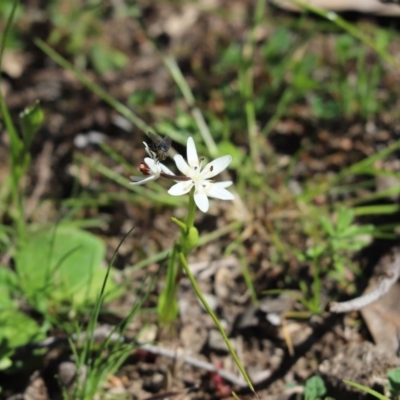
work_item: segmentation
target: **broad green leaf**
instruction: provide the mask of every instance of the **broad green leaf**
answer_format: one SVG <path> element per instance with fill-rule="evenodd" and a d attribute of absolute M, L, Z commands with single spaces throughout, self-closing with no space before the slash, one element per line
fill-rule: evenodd
<path fill-rule="evenodd" d="M 395 368 L 397 369 L 389 370 L 387 374 L 387 375 L 389 382 L 389 390 L 392 395 L 397 396 L 400 394 L 400 368 Z"/>
<path fill-rule="evenodd" d="M 77 306 L 83 305 L 87 302 L 91 303 L 95 301 L 100 291 L 107 270 L 101 267 L 105 254 L 105 246 L 104 242 L 91 233 L 72 227 L 59 226 L 51 230 L 42 231 L 32 235 L 16 256 L 16 266 L 20 281 L 20 286 L 34 306 L 39 307 L 42 312 L 47 312 L 46 308 L 60 304 L 71 304 Z M 107 285 L 108 291 L 115 286 L 110 278 Z"/>
<path fill-rule="evenodd" d="M 7 353 L 7 348 L 4 348 L 5 343 L 10 350 L 11 349 L 29 342 L 42 340 L 45 336 L 40 327 L 36 322 L 36 321 L 19 311 L 9 309 L 11 310 L 6 310 L 0 311 L 0 339 L 2 354 Z"/>

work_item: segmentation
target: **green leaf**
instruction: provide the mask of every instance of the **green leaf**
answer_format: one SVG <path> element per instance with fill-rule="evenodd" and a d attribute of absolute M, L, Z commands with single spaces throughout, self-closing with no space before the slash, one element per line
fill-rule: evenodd
<path fill-rule="evenodd" d="M 360 225 L 362 226 L 356 225 L 350 225 L 344 230 L 343 230 L 339 236 L 342 240 L 343 239 L 355 238 L 359 236 L 369 235 L 374 232 L 375 228 L 373 225 Z"/>
<path fill-rule="evenodd" d="M 182 221 L 181 221 L 178 219 L 174 217 L 171 217 L 172 222 L 174 222 L 178 227 L 184 231 L 186 231 L 187 227 L 187 225 Z"/>
<path fill-rule="evenodd" d="M 362 236 L 357 237 L 359 238 L 347 239 L 342 239 L 342 238 L 332 242 L 332 247 L 334 250 L 338 250 L 357 251 L 365 247 L 370 244 L 372 240 L 372 236 L 365 235 L 364 237 Z"/>
<path fill-rule="evenodd" d="M 52 230 L 41 231 L 31 235 L 16 256 L 16 268 L 20 281 L 20 286 L 33 306 L 46 313 L 50 306 L 56 307 L 62 304 L 70 304 L 76 307 L 95 302 L 105 277 L 106 270 L 101 267 L 105 254 L 105 243 L 93 234 L 72 227 L 60 226 Z M 116 287 L 111 279 L 107 283 L 107 292 Z"/>
<path fill-rule="evenodd" d="M 0 324 L 1 328 L 0 333 L 1 353 L 3 356 L 11 349 L 29 342 L 34 341 L 42 340 L 45 336 L 40 327 L 35 320 L 16 310 L 12 309 L 0 311 Z"/>
<path fill-rule="evenodd" d="M 332 100 L 325 100 L 322 96 L 316 95 L 311 98 L 310 102 L 311 104 L 312 110 L 315 116 L 322 119 L 333 119 L 338 117 L 340 113 L 340 109 L 337 102 Z"/>
<path fill-rule="evenodd" d="M 128 57 L 122 52 L 116 49 L 110 48 L 105 45 L 100 43 L 95 43 L 90 50 L 90 56 L 94 67 L 98 73 L 102 74 L 115 69 L 122 69 L 126 65 L 128 61 Z"/>
<path fill-rule="evenodd" d="M 309 291 L 309 287 L 307 285 L 305 281 L 301 280 L 299 283 L 299 287 L 301 292 L 302 292 L 303 295 L 308 295 Z"/>
<path fill-rule="evenodd" d="M 187 113 L 186 110 L 182 110 L 178 109 L 178 114 L 175 118 L 175 123 L 179 130 L 187 130 L 189 131 L 195 127 L 194 122 L 190 114 Z"/>
<path fill-rule="evenodd" d="M 304 396 L 305 400 L 315 400 L 319 399 L 326 394 L 326 390 L 324 382 L 321 377 L 317 376 L 313 376 L 307 380 L 305 385 L 304 392 Z"/>
<path fill-rule="evenodd" d="M 157 311 L 159 316 L 159 319 L 162 324 L 166 324 L 170 323 L 176 319 L 179 313 L 179 308 L 177 299 L 175 295 L 171 295 L 169 291 L 164 290 L 160 294 L 157 307 Z"/>
<path fill-rule="evenodd" d="M 20 113 L 20 121 L 24 144 L 25 149 L 29 149 L 30 146 L 35 135 L 42 125 L 44 120 L 44 115 L 38 100 L 33 107 L 29 107 Z"/>
<path fill-rule="evenodd" d="M 128 104 L 131 106 L 144 106 L 155 103 L 156 99 L 156 94 L 153 90 L 147 89 L 143 90 L 140 90 L 136 91 L 129 96 L 128 100 Z"/>
<path fill-rule="evenodd" d="M 307 259 L 308 258 L 306 253 L 304 253 L 298 249 L 297 248 L 293 248 L 295 249 L 292 249 L 292 252 L 298 261 L 301 262 L 301 263 L 306 261 Z"/>
<path fill-rule="evenodd" d="M 192 226 L 189 231 L 187 236 L 185 240 L 185 251 L 188 253 L 193 249 L 197 247 L 199 238 L 199 233 L 196 227 Z"/>
<path fill-rule="evenodd" d="M 337 226 L 337 230 L 338 234 L 339 234 L 345 231 L 351 224 L 354 218 L 354 212 L 352 209 L 345 207 L 340 207 L 338 213 Z"/>
<path fill-rule="evenodd" d="M 395 368 L 397 369 L 389 370 L 387 374 L 387 375 L 389 382 L 389 390 L 391 394 L 395 396 L 400 395 L 400 368 Z"/>
<path fill-rule="evenodd" d="M 306 254 L 309 259 L 315 259 L 321 256 L 325 250 L 325 247 L 323 246 L 315 246 L 306 250 Z"/>
<path fill-rule="evenodd" d="M 291 34 L 288 29 L 283 27 L 279 27 L 274 33 L 274 34 L 270 36 L 269 40 L 265 41 L 262 49 L 262 53 L 268 64 L 273 62 L 278 63 L 289 50 L 292 43 Z"/>
<path fill-rule="evenodd" d="M 319 219 L 321 225 L 326 235 L 333 237 L 335 234 L 335 230 L 331 220 L 324 216 L 321 216 Z"/>
<path fill-rule="evenodd" d="M 7 309 L 14 307 L 14 302 L 12 297 L 12 293 L 14 290 L 16 283 L 17 277 L 15 273 L 6 267 L 0 265 L 0 310 Z"/>
<path fill-rule="evenodd" d="M 222 73 L 229 69 L 233 69 L 233 66 L 239 66 L 242 62 L 242 53 L 240 45 L 236 43 L 232 43 L 221 55 L 218 63 L 213 69 L 215 73 Z"/>
<path fill-rule="evenodd" d="M 358 384 L 358 383 L 346 380 L 343 380 L 343 382 L 362 391 L 366 393 L 368 393 L 381 400 L 390 400 L 389 398 L 370 388 L 364 385 Z"/>
<path fill-rule="evenodd" d="M 0 370 L 4 370 L 10 368 L 12 364 L 12 359 L 11 361 L 10 356 L 12 356 L 13 350 L 10 348 L 9 343 L 7 338 L 3 337 L 2 338 L 0 333 Z"/>
<path fill-rule="evenodd" d="M 341 61 L 344 62 L 353 58 L 355 58 L 355 50 L 357 47 L 355 44 L 355 39 L 351 36 L 347 34 L 343 34 L 343 35 L 338 36 L 336 40 L 336 49 L 337 53 L 340 58 Z"/>
<path fill-rule="evenodd" d="M 360 206 L 354 209 L 357 216 L 364 215 L 379 215 L 392 214 L 396 213 L 400 210 L 400 206 L 396 204 L 381 204 L 377 205 L 365 206 Z"/>
<path fill-rule="evenodd" d="M 8 357 L 4 357 L 0 358 L 0 370 L 5 370 L 11 367 L 12 365 L 12 360 Z"/>

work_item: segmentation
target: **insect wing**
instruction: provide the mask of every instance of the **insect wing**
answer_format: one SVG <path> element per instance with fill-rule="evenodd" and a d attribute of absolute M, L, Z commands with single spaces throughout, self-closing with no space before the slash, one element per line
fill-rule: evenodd
<path fill-rule="evenodd" d="M 150 132 L 148 132 L 148 135 L 155 145 L 159 145 L 158 144 L 162 139 L 155 134 Z"/>
<path fill-rule="evenodd" d="M 162 161 L 163 160 L 167 157 L 167 153 L 170 147 L 172 142 L 170 137 L 166 136 L 162 139 L 156 135 L 150 132 L 147 133 L 152 141 L 150 145 L 151 150 L 155 153 L 156 153 L 158 160 Z"/>
<path fill-rule="evenodd" d="M 167 152 L 171 146 L 172 141 L 170 137 L 169 136 L 165 136 L 160 145 L 161 146 L 163 151 Z"/>

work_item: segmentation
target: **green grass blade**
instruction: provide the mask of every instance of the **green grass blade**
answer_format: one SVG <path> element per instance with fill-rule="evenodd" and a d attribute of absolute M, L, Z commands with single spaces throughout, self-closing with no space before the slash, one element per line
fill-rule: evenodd
<path fill-rule="evenodd" d="M 2 114 L 4 121 L 6 127 L 10 138 L 11 151 L 13 159 L 13 163 L 15 163 L 21 151 L 23 146 L 22 142 L 18 136 L 15 126 L 12 121 L 11 116 L 7 107 L 1 90 L 0 92 L 0 110 Z M 19 1 L 15 0 L 9 17 L 8 17 L 5 30 L 2 36 L 2 41 L 0 47 L 0 82 L 2 79 L 2 67 L 1 69 L 5 49 L 6 39 L 10 32 L 11 27 L 14 19 L 15 14 Z"/>
<path fill-rule="evenodd" d="M 381 204 L 383 205 L 378 205 L 362 206 L 354 208 L 355 216 L 376 215 L 380 215 L 393 214 L 399 211 L 400 209 L 400 205 L 393 204 L 385 205 Z"/>
<path fill-rule="evenodd" d="M 328 11 L 301 1 L 297 0 L 290 0 L 302 9 L 309 11 L 322 17 L 330 21 L 337 26 L 370 47 L 380 55 L 380 57 L 394 66 L 399 67 L 399 63 L 386 51 L 382 49 L 372 40 L 359 29 L 339 16 L 338 14 L 332 11 Z"/>
<path fill-rule="evenodd" d="M 228 348 L 230 353 L 242 375 L 252 392 L 256 395 L 254 388 L 251 381 L 239 359 L 228 338 L 221 324 L 211 308 L 208 304 L 203 295 L 200 289 L 197 284 L 196 280 L 191 271 L 188 265 L 185 257 L 183 253 L 179 253 L 180 260 L 192 285 L 193 289 L 195 290 L 196 294 L 208 313 L 211 317 L 216 325 L 222 336 Z"/>
<path fill-rule="evenodd" d="M 345 380 L 343 380 L 343 382 L 364 392 L 372 395 L 381 400 L 390 400 L 389 398 L 383 395 L 376 391 L 365 386 L 351 381 Z"/>

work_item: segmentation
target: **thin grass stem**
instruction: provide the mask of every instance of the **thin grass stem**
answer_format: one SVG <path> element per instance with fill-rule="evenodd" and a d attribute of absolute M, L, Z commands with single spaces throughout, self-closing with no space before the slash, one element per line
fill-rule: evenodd
<path fill-rule="evenodd" d="M 215 314 L 207 302 L 202 293 L 188 265 L 185 257 L 182 251 L 179 255 L 182 264 L 194 290 L 196 294 L 206 310 L 209 315 L 210 315 L 221 334 L 228 348 L 230 353 L 242 375 L 249 387 L 253 392 L 256 395 L 253 385 L 238 357 L 233 347 L 230 342 L 228 337 L 220 322 Z"/>

